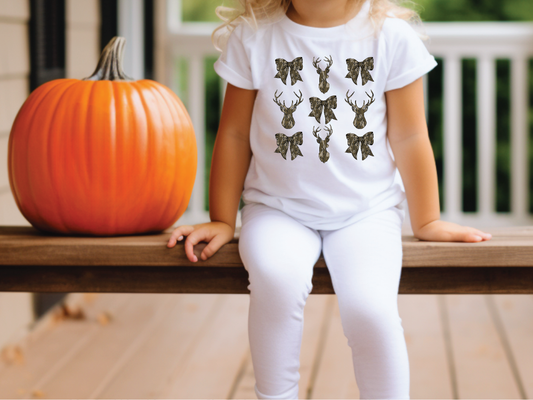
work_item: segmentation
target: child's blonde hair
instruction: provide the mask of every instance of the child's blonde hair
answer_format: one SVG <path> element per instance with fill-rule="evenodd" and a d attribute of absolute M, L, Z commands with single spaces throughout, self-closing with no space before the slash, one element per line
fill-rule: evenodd
<path fill-rule="evenodd" d="M 277 16 L 284 15 L 290 6 L 291 0 L 238 0 L 240 7 L 218 6 L 215 10 L 216 15 L 224 22 L 214 30 L 211 36 L 212 42 L 217 50 L 223 51 L 227 43 L 228 38 L 235 27 L 244 21 L 256 30 L 263 21 L 270 21 Z M 410 23 L 417 32 L 420 38 L 424 40 L 428 38 L 424 31 L 420 17 L 417 11 L 406 7 L 402 4 L 410 4 L 417 7 L 417 4 L 411 0 L 368 0 L 370 4 L 369 17 L 372 24 L 376 38 L 386 17 L 393 17 L 403 19 Z M 363 4 L 365 0 L 348 0 L 348 5 L 355 5 L 359 7 Z"/>

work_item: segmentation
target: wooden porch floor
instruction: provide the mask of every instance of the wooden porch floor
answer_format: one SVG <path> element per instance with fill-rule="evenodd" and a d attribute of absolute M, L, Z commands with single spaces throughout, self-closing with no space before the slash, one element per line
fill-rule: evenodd
<path fill-rule="evenodd" d="M 255 399 L 253 374 L 247 334 L 248 295 L 179 294 L 71 294 L 67 299 L 70 312 L 61 314 L 58 306 L 40 320 L 31 332 L 3 350 L 0 365 L 0 398 L 166 398 Z M 399 295 L 399 305 L 411 364 L 411 399 L 425 399 L 522 399 L 533 398 L 533 295 Z M 359 395 L 351 362 L 351 352 L 343 335 L 336 295 L 310 295 L 305 311 L 305 325 L 301 356 L 300 398 L 326 399 L 358 399 Z M 77 309 L 83 312 L 82 318 L 76 319 Z"/>

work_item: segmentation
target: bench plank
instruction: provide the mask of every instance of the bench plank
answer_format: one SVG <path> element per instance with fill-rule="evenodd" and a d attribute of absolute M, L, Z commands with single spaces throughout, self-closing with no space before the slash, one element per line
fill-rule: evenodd
<path fill-rule="evenodd" d="M 248 293 L 248 276 L 238 253 L 238 228 L 235 238 L 224 246 L 209 260 L 192 263 L 186 258 L 183 242 L 168 250 L 166 243 L 172 230 L 150 235 L 139 235 L 116 237 L 64 237 L 45 234 L 31 227 L 0 227 L 0 291 L 39 292 L 120 292 L 143 293 Z M 518 294 L 533 293 L 533 227 L 487 228 L 493 235 L 492 240 L 479 243 L 435 242 L 421 241 L 406 233 L 403 237 L 403 269 L 399 293 L 411 294 L 492 293 L 511 293 Z M 322 255 L 315 265 L 312 294 L 334 294 L 329 273 Z M 194 247 L 198 256 L 207 243 L 201 243 Z M 128 267 L 125 275 L 123 267 Z"/>
<path fill-rule="evenodd" d="M 86 266 L 197 266 L 220 267 L 243 267 L 238 251 L 238 240 L 241 229 L 237 229 L 234 239 L 225 245 L 212 257 L 207 260 L 195 263 L 188 260 L 184 250 L 184 245 L 181 241 L 172 249 L 165 247 L 173 229 L 151 235 L 138 235 L 114 237 L 90 237 L 56 236 L 43 233 L 32 227 L 18 227 L 0 226 L 0 250 L 2 255 L 0 265 Z M 521 266 L 530 267 L 533 263 L 533 226 L 525 227 L 490 228 L 485 230 L 493 235 L 492 240 L 478 243 L 450 242 L 432 242 L 422 241 L 407 233 L 402 236 L 403 244 L 403 267 L 412 267 L 495 266 Z M 202 242 L 195 246 L 195 253 L 199 256 L 207 243 Z M 314 267 L 318 268 L 326 268 L 322 254 Z"/>

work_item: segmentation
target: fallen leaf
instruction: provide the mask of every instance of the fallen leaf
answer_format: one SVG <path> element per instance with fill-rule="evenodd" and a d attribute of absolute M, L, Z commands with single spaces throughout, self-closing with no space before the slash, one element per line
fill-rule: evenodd
<path fill-rule="evenodd" d="M 83 294 L 83 298 L 85 302 L 89 303 L 93 303 L 96 298 L 98 295 L 98 293 L 94 293 L 86 292 Z"/>
<path fill-rule="evenodd" d="M 67 319 L 72 319 L 81 320 L 86 319 L 85 313 L 81 307 L 77 306 L 68 305 L 64 303 L 62 303 L 55 313 L 53 318 L 57 321 Z"/>
<path fill-rule="evenodd" d="M 1 355 L 3 361 L 9 364 L 17 364 L 19 365 L 24 363 L 24 357 L 22 349 L 19 345 L 7 345 L 3 347 Z"/>
<path fill-rule="evenodd" d="M 113 318 L 111 314 L 107 311 L 102 311 L 97 317 L 98 322 L 102 325 L 107 325 Z"/>
<path fill-rule="evenodd" d="M 35 398 L 44 398 L 45 396 L 44 392 L 36 389 L 32 391 L 32 396 Z"/>

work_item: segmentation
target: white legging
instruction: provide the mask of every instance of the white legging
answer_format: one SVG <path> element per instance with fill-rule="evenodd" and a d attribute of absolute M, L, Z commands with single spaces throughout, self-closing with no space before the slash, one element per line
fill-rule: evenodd
<path fill-rule="evenodd" d="M 406 212 L 397 206 L 374 213 L 351 225 L 337 230 L 315 230 L 304 225 L 283 212 L 258 203 L 244 205 L 241 216 L 242 224 L 239 242 L 239 252 L 249 276 L 250 304 L 248 325 L 250 346 L 256 382 L 255 391 L 259 399 L 298 399 L 300 355 L 303 327 L 303 317 L 306 300 L 312 289 L 313 268 L 322 250 L 337 295 L 343 330 L 351 349 L 355 376 L 361 399 L 409 399 L 409 362 L 402 324 L 398 311 L 397 299 L 402 261 L 401 227 Z"/>

